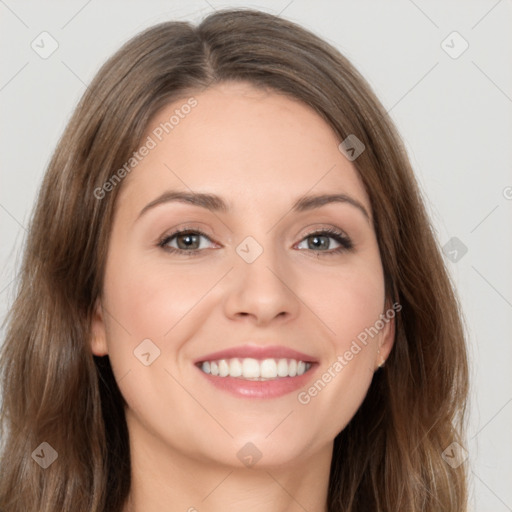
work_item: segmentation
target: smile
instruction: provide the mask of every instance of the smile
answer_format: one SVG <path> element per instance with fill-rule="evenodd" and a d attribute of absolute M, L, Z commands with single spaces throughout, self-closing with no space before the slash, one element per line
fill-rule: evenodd
<path fill-rule="evenodd" d="M 311 363 L 296 359 L 278 358 L 269 358 L 260 360 L 253 358 L 233 358 L 200 362 L 197 366 L 205 373 L 217 377 L 232 377 L 245 380 L 260 381 L 273 380 L 301 376 L 311 368 Z"/>

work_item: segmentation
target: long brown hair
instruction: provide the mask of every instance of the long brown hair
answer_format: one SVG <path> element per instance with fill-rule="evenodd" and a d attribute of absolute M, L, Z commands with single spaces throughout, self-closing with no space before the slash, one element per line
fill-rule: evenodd
<path fill-rule="evenodd" d="M 121 512 L 130 489 L 130 456 L 123 400 L 113 376 L 108 357 L 93 357 L 90 346 L 91 320 L 96 300 L 101 296 L 107 248 L 116 198 L 122 183 L 117 184 L 99 199 L 97 191 L 124 165 L 140 143 L 150 120 L 165 105 L 222 81 L 241 80 L 291 96 L 311 106 L 333 129 L 341 141 L 353 133 L 367 147 L 354 163 L 370 197 L 389 300 L 403 306 L 396 320 L 395 345 L 384 367 L 376 372 L 364 402 L 347 427 L 335 438 L 328 497 L 329 512 L 407 511 L 412 512 L 464 511 L 467 499 L 465 464 L 453 467 L 444 461 L 441 453 L 454 441 L 464 446 L 465 410 L 468 387 L 467 355 L 459 307 L 404 148 L 388 115 L 363 78 L 337 50 L 300 26 L 269 14 L 246 9 L 219 11 L 207 17 L 196 27 L 184 22 L 163 22 L 134 37 L 103 65 L 82 98 L 59 143 L 47 170 L 32 216 L 14 302 L 8 314 L 0 367 L 4 395 L 1 412 L 2 444 L 0 478 L 0 511 L 5 512 Z M 36 464 L 33 452 L 45 441 L 57 452 L 58 460 L 45 469 Z"/>

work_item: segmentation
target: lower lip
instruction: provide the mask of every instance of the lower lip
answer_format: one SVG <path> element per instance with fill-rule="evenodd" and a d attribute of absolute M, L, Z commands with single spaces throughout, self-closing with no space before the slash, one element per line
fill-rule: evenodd
<path fill-rule="evenodd" d="M 213 385 L 238 397 L 247 398 L 259 398 L 263 399 L 276 398 L 296 391 L 307 384 L 318 365 L 313 362 L 311 368 L 301 376 L 291 377 L 285 377 L 271 380 L 261 381 L 254 381 L 231 377 L 220 377 L 205 373 L 200 368 L 196 367 L 201 374 Z"/>

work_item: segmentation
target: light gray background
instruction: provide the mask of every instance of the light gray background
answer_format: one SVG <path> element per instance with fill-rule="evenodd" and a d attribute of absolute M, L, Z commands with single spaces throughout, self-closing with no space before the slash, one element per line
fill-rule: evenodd
<path fill-rule="evenodd" d="M 442 246 L 455 236 L 468 248 L 463 257 L 460 248 L 446 256 L 466 317 L 472 369 L 472 392 L 468 450 L 472 479 L 472 510 L 497 512 L 512 511 L 512 446 L 510 435 L 512 420 L 512 236 L 512 4 L 511 0 L 467 1 L 391 0 L 385 1 L 324 1 L 287 0 L 271 2 L 157 1 L 69 1 L 65 2 L 0 0 L 0 117 L 1 121 L 0 150 L 0 320 L 4 318 L 12 297 L 14 279 L 29 216 L 42 176 L 57 142 L 77 102 L 100 65 L 125 41 L 149 25 L 170 19 L 198 21 L 214 9 L 230 6 L 255 7 L 291 19 L 316 32 L 340 49 L 368 79 L 402 133 Z M 30 45 L 45 30 L 60 44 L 50 58 L 42 59 Z M 469 48 L 457 58 L 450 57 L 440 44 L 455 30 L 469 43 Z M 453 52 L 462 47 L 452 36 L 445 43 Z"/>

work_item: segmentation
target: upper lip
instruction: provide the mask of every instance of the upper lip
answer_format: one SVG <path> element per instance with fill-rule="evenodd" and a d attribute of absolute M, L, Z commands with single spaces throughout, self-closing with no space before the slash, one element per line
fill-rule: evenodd
<path fill-rule="evenodd" d="M 246 344 L 246 345 L 234 347 L 208 354 L 195 360 L 194 364 L 206 361 L 215 361 L 223 359 L 238 358 L 243 358 L 266 359 L 272 358 L 277 359 L 283 358 L 292 359 L 305 362 L 316 362 L 316 359 L 312 356 L 284 346 L 264 346 L 252 344 Z"/>

